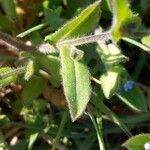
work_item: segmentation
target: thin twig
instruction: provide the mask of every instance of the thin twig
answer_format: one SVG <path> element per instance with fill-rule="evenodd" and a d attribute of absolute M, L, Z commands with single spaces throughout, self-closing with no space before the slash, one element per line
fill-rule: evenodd
<path fill-rule="evenodd" d="M 0 40 L 2 40 L 7 46 L 12 47 L 16 50 L 18 51 L 21 50 L 27 51 L 31 52 L 30 51 L 32 52 L 35 51 L 33 52 L 37 51 L 37 48 L 33 46 L 30 46 L 25 44 L 20 40 L 16 38 L 14 38 L 8 34 L 4 33 L 5 32 L 0 31 Z"/>
<path fill-rule="evenodd" d="M 96 83 L 100 84 L 101 86 L 102 82 L 101 81 L 93 77 L 91 77 L 91 81 L 92 80 Z"/>
<path fill-rule="evenodd" d="M 21 50 L 36 53 L 41 53 L 46 54 L 58 52 L 57 49 L 58 48 L 68 45 L 66 46 L 76 46 L 85 44 L 92 43 L 99 41 L 104 42 L 109 40 L 112 39 L 112 36 L 110 31 L 105 32 L 95 35 L 86 36 L 74 39 L 67 40 L 61 41 L 56 44 L 56 48 L 48 43 L 45 43 L 38 46 L 39 47 L 31 46 L 27 45 L 20 40 L 11 36 L 10 35 L 5 33 L 1 31 L 0 32 L 0 40 L 2 40 L 7 46 L 12 47 L 16 50 L 18 51 Z"/>
<path fill-rule="evenodd" d="M 74 39 L 66 40 L 58 42 L 58 44 L 56 44 L 56 47 L 61 47 L 67 45 L 72 46 L 76 46 L 85 44 L 92 43 L 99 41 L 103 41 L 101 42 L 107 41 L 113 38 L 112 37 L 112 36 L 110 31 L 106 31 L 108 32 L 103 32 L 99 34 L 95 35 L 86 36 Z"/>

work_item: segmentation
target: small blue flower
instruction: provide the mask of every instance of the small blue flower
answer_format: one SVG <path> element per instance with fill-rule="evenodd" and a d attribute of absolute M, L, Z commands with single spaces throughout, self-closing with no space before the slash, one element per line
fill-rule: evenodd
<path fill-rule="evenodd" d="M 127 81 L 124 85 L 124 87 L 123 87 L 125 92 L 127 92 L 133 88 L 134 86 L 134 82 L 131 80 Z"/>

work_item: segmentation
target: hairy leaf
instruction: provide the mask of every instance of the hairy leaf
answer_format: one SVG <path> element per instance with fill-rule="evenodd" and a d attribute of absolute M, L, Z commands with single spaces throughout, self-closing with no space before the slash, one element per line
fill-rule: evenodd
<path fill-rule="evenodd" d="M 57 31 L 51 35 L 49 35 L 44 39 L 51 43 L 55 44 L 59 41 L 61 41 L 65 39 L 76 37 L 83 35 L 91 31 L 95 27 L 98 22 L 100 13 L 100 1 L 101 0 L 97 1 L 93 4 L 89 6 L 78 16 L 74 18 L 70 21 L 68 22 L 62 27 Z"/>
<path fill-rule="evenodd" d="M 108 70 L 107 71 L 107 72 L 102 75 L 100 79 L 103 92 L 106 98 L 109 99 L 116 91 L 119 83 L 120 75 L 122 71 L 122 68 L 120 67 L 116 66 L 112 68 Z"/>
<path fill-rule="evenodd" d="M 62 49 L 61 48 L 60 53 L 62 68 L 62 75 L 64 90 L 67 101 L 69 108 L 71 116 L 71 117 L 73 121 L 80 117 L 84 111 L 90 98 L 90 76 L 89 71 L 87 67 L 84 63 L 82 57 L 80 60 L 72 59 L 70 56 L 70 49 L 66 47 Z"/>

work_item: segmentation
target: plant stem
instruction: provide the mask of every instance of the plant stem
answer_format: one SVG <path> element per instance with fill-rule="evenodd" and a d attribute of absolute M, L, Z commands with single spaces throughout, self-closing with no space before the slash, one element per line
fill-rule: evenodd
<path fill-rule="evenodd" d="M 102 121 L 101 123 L 102 119 L 101 121 L 102 118 L 101 118 L 96 117 L 96 120 L 91 112 L 88 112 L 88 114 L 94 126 L 96 131 L 99 144 L 99 146 L 100 150 L 105 150 L 105 148 L 102 134 L 102 129 L 101 131 L 102 127 Z"/>
<path fill-rule="evenodd" d="M 96 83 L 100 85 L 103 83 L 99 80 L 93 77 L 91 77 L 91 81 L 92 80 Z"/>
<path fill-rule="evenodd" d="M 20 40 L 9 35 L 1 31 L 0 32 L 0 40 L 2 40 L 7 46 L 12 47 L 16 50 L 18 51 L 21 50 L 36 53 L 42 53 L 47 54 L 57 52 L 57 51 L 53 46 L 48 43 L 45 43 L 38 46 L 39 47 L 31 46 L 27 45 Z M 112 39 L 112 36 L 110 31 L 108 31 L 95 35 L 86 36 L 74 39 L 67 40 L 61 41 L 56 44 L 57 45 L 55 46 L 59 48 L 67 45 L 70 46 L 77 46 L 85 44 L 97 42 L 98 41 L 103 43 L 104 42 L 108 40 Z"/>
<path fill-rule="evenodd" d="M 37 51 L 36 47 L 27 45 L 22 42 L 21 40 L 14 38 L 8 34 L 4 33 L 5 32 L 0 31 L 0 40 L 2 40 L 7 46 L 12 47 L 16 50 L 18 51 L 19 50 L 32 51 L 30 52 Z"/>
<path fill-rule="evenodd" d="M 57 145 L 59 141 L 61 134 L 62 131 L 65 125 L 67 118 L 67 114 L 68 116 L 67 111 L 65 111 L 62 118 L 59 128 L 57 134 L 55 138 L 55 140 L 52 146 L 52 150 L 56 150 Z"/>
<path fill-rule="evenodd" d="M 92 43 L 99 41 L 103 41 L 102 42 L 112 39 L 112 36 L 110 31 L 108 31 L 95 35 L 86 36 L 74 39 L 67 40 L 61 41 L 56 44 L 56 47 L 62 47 L 67 45 L 72 46 L 76 46 L 85 44 Z"/>

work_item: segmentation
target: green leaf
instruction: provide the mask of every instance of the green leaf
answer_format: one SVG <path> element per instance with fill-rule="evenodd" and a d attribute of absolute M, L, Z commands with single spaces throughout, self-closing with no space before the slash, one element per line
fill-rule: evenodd
<path fill-rule="evenodd" d="M 43 116 L 44 113 L 46 108 L 47 102 L 46 103 L 45 99 L 37 99 L 37 100 L 33 102 L 33 106 L 34 112 L 41 114 Z"/>
<path fill-rule="evenodd" d="M 44 77 L 46 74 L 46 77 L 54 87 L 60 87 L 61 83 L 62 79 L 61 81 L 60 68 L 60 60 L 58 56 L 57 55 L 59 54 L 51 54 L 47 55 L 40 53 L 35 53 L 33 54 L 24 52 L 20 55 L 22 55 L 22 58 L 26 58 L 27 57 L 32 60 L 34 60 L 35 64 L 35 68 L 38 69 L 39 67 L 41 72 L 42 70 L 44 73 Z"/>
<path fill-rule="evenodd" d="M 64 21 L 64 19 L 63 19 L 57 15 L 54 11 L 48 8 L 46 8 L 45 10 L 44 8 L 44 13 L 46 21 L 50 26 L 51 27 L 55 30 L 56 30 L 61 26 L 63 25 Z"/>
<path fill-rule="evenodd" d="M 107 72 L 102 75 L 100 79 L 102 88 L 104 94 L 107 99 L 110 99 L 112 95 L 116 92 L 119 82 L 121 71 L 122 73 L 122 68 L 118 66 L 114 66 L 116 67 L 111 68 L 108 70 L 107 71 Z"/>
<path fill-rule="evenodd" d="M 0 16 L 0 21 L 1 19 L 0 24 L 0 28 L 5 29 L 3 30 L 10 31 L 11 29 L 11 24 L 7 16 L 1 15 Z"/>
<path fill-rule="evenodd" d="M 1 114 L 0 117 L 0 125 L 2 125 L 11 121 L 9 119 L 6 115 L 3 114 Z"/>
<path fill-rule="evenodd" d="M 121 100 L 130 108 L 135 111 L 141 112 L 142 111 L 147 111 L 147 108 L 146 101 L 143 94 L 140 90 L 136 84 L 134 84 L 134 87 L 132 89 L 127 92 L 123 91 L 124 92 L 118 92 L 117 95 L 119 98 Z M 132 80 L 130 76 L 128 75 L 127 71 L 124 71 L 124 76 L 125 74 L 127 75 L 129 80 Z"/>
<path fill-rule="evenodd" d="M 35 128 L 40 130 L 41 127 L 42 129 L 43 121 L 43 115 L 39 114 L 39 112 L 35 112 L 34 109 L 34 105 L 29 105 L 31 106 L 26 106 L 22 107 L 21 111 L 20 112 L 22 115 L 23 113 L 23 118 L 26 125 L 31 127 L 32 126 L 35 130 Z M 27 132 L 26 132 L 27 134 L 29 133 Z"/>
<path fill-rule="evenodd" d="M 14 70 L 12 68 L 8 67 L 2 67 L 4 68 L 0 68 L 0 88 L 2 88 L 10 84 L 10 83 L 14 83 L 16 81 L 17 77 L 17 75 L 16 74 L 3 79 L 2 76 L 8 72 Z"/>
<path fill-rule="evenodd" d="M 27 63 L 26 71 L 24 77 L 24 79 L 28 81 L 33 75 L 35 71 L 35 65 L 33 60 L 29 60 L 28 65 Z"/>
<path fill-rule="evenodd" d="M 28 105 L 32 104 L 33 100 L 34 100 L 41 94 L 45 87 L 47 82 L 46 81 L 44 78 L 40 77 L 33 77 L 27 82 L 26 83 L 22 92 L 21 96 L 24 104 L 28 106 Z"/>
<path fill-rule="evenodd" d="M 105 150 L 104 141 L 103 136 L 103 132 L 101 131 L 103 131 L 102 116 L 100 113 L 99 116 L 96 116 L 96 120 L 94 117 L 92 113 L 90 111 L 88 114 L 95 128 L 98 140 L 99 144 L 99 146 L 100 150 Z"/>
<path fill-rule="evenodd" d="M 150 142 L 150 134 L 140 134 L 135 136 L 134 136 L 125 142 L 123 145 L 125 147 L 129 150 L 145 150 L 144 147 L 145 144 Z"/>
<path fill-rule="evenodd" d="M 77 61 L 77 60 L 71 58 L 70 55 L 70 49 L 66 47 L 62 49 L 61 48 L 60 53 L 62 68 L 62 75 L 64 90 L 67 101 L 69 108 L 72 120 L 73 121 L 74 121 L 81 116 L 85 109 L 90 98 L 90 76 L 89 71 L 86 65 L 84 64 L 83 59 Z"/>
<path fill-rule="evenodd" d="M 21 37 L 21 38 L 28 35 L 28 34 L 32 34 L 31 33 L 36 31 L 39 30 L 40 30 L 45 27 L 48 26 L 48 23 L 43 23 L 41 24 L 40 24 L 29 29 L 17 35 L 17 37 Z"/>
<path fill-rule="evenodd" d="M 150 53 L 150 48 L 132 39 L 131 38 L 123 37 L 122 39 L 132 44 L 137 46 L 147 52 Z"/>
<path fill-rule="evenodd" d="M 35 59 L 38 63 L 41 68 L 42 69 L 48 73 L 50 74 L 50 78 L 49 79 L 51 83 L 54 87 L 59 87 L 61 85 L 61 81 L 60 68 L 60 61 L 58 57 L 58 56 L 51 55 L 35 54 Z"/>
<path fill-rule="evenodd" d="M 32 150 L 33 145 L 37 138 L 39 134 L 37 131 L 31 131 L 29 138 L 29 141 L 28 150 Z"/>
<path fill-rule="evenodd" d="M 109 54 L 112 55 L 112 56 L 121 54 L 121 49 L 120 49 L 114 44 L 108 44 L 108 46 Z"/>
<path fill-rule="evenodd" d="M 121 119 L 119 119 L 117 115 L 110 110 L 104 103 L 102 108 L 101 108 L 103 113 L 105 114 L 116 124 L 129 136 L 131 136 L 131 133 L 126 125 L 126 124 L 123 123 Z"/>
<path fill-rule="evenodd" d="M 109 55 L 104 56 L 103 60 L 106 64 L 111 65 L 115 65 L 121 63 L 119 62 L 124 62 L 128 60 L 128 58 L 122 54 L 121 48 L 120 50 L 115 44 L 108 44 L 108 47 Z"/>
<path fill-rule="evenodd" d="M 150 35 L 146 36 L 142 38 L 142 43 L 150 47 Z"/>
<path fill-rule="evenodd" d="M 58 148 L 56 148 L 59 142 L 62 132 L 64 129 L 66 122 L 67 124 L 67 119 L 68 113 L 65 111 L 63 114 L 60 124 L 59 129 L 58 127 L 58 131 L 56 135 L 55 140 L 53 143 L 51 150 L 54 150 Z"/>
<path fill-rule="evenodd" d="M 126 127 L 126 123 L 125 125 L 122 120 L 117 117 L 117 115 L 114 115 L 116 114 L 112 112 L 103 102 L 103 96 L 101 90 L 100 88 L 99 90 L 99 86 L 95 86 L 97 87 L 93 87 L 95 88 L 91 90 L 94 90 L 94 93 L 97 92 L 95 93 L 97 94 L 93 94 L 91 99 L 93 100 L 91 101 L 95 106 L 97 110 L 97 112 L 98 112 L 100 113 L 108 116 L 108 119 L 109 117 L 111 121 L 116 124 L 129 136 L 131 136 L 131 134 L 127 126 Z"/>
<path fill-rule="evenodd" d="M 93 4 L 87 7 L 81 14 L 70 21 L 68 22 L 62 27 L 57 31 L 51 35 L 49 35 L 44 39 L 47 40 L 51 43 L 55 44 L 59 41 L 61 41 L 65 39 L 76 37 L 80 36 L 89 32 L 93 29 L 94 29 L 97 23 L 98 23 L 100 11 L 100 1 L 101 0 L 97 1 Z"/>
<path fill-rule="evenodd" d="M 119 41 L 121 37 L 125 35 L 127 31 L 126 27 L 127 28 L 131 26 L 136 26 L 140 21 L 140 20 L 136 14 L 135 16 L 131 10 L 130 11 L 128 0 L 112 0 L 113 10 L 113 16 L 112 33 L 113 37 L 115 41 Z"/>
<path fill-rule="evenodd" d="M 16 11 L 16 7 L 14 1 L 15 0 L 5 0 L 1 2 L 2 4 L 2 6 L 5 12 L 11 21 L 13 22 L 13 21 L 17 22 L 18 20 L 17 14 Z"/>

